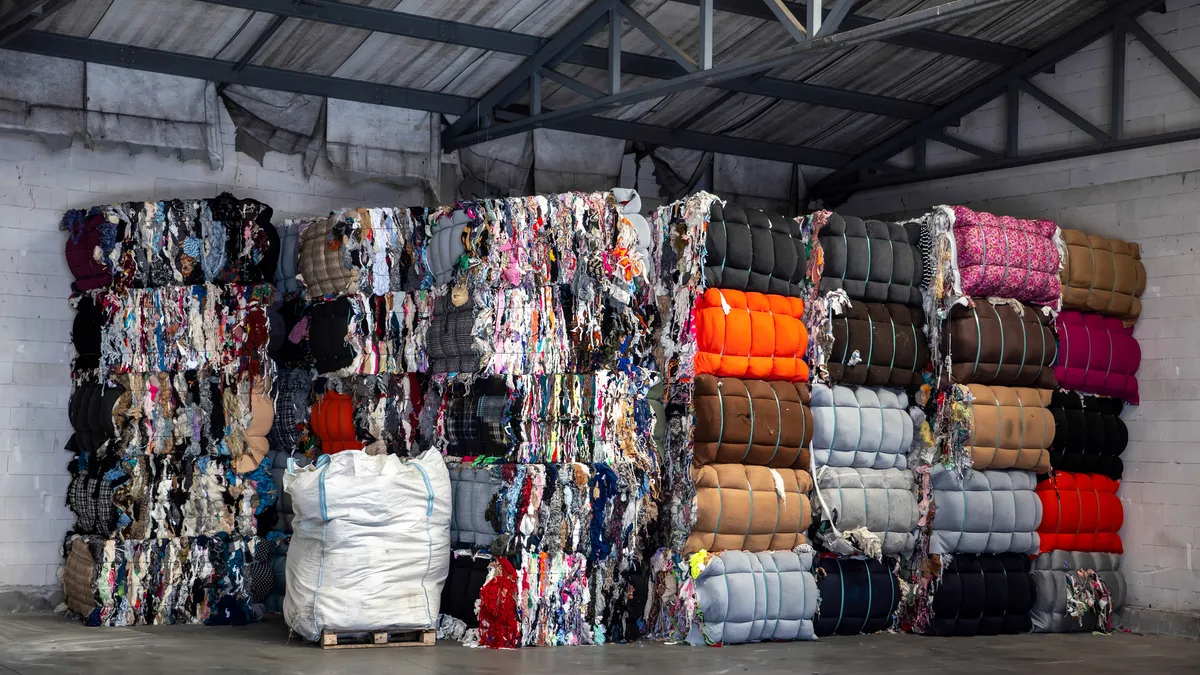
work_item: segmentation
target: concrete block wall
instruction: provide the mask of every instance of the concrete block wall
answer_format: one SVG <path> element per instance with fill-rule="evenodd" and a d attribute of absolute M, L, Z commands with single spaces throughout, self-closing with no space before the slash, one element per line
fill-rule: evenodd
<path fill-rule="evenodd" d="M 1130 436 L 1120 494 L 1124 507 L 1123 568 L 1129 584 L 1128 604 L 1168 614 L 1200 615 L 1200 353 L 1195 349 L 1200 328 L 1200 141 L 1178 144 L 859 193 L 838 210 L 858 215 L 919 215 L 935 204 L 959 204 L 1000 214 L 1056 220 L 1060 225 L 1139 243 L 1148 276 L 1141 319 L 1134 330 L 1144 353 L 1139 371 L 1142 405 L 1125 409 Z M 1132 39 L 1128 49 L 1127 130 L 1129 136 L 1177 128 L 1178 124 L 1200 125 L 1200 101 L 1175 80 L 1161 76 L 1166 70 Z M 1039 75 L 1039 84 L 1104 129 L 1107 125 L 1107 81 L 1110 44 L 1102 42 L 1060 64 L 1053 75 Z M 1200 0 L 1167 3 L 1167 14 L 1146 14 L 1140 22 L 1193 72 L 1200 76 Z M 1022 146 L 1063 142 L 1063 134 L 1075 135 L 1048 111 L 1039 111 L 1026 100 L 1022 112 Z M 996 133 L 995 117 L 986 112 L 967 117 L 956 134 L 982 142 Z M 1167 624 L 1142 620 L 1140 626 Z M 1031 118 L 1045 122 L 1025 124 L 1027 114 Z"/>
<path fill-rule="evenodd" d="M 233 127 L 227 118 L 223 125 L 225 169 L 214 172 L 206 161 L 187 162 L 151 153 L 130 156 L 126 151 L 90 151 L 77 142 L 73 148 L 55 152 L 30 137 L 0 132 L 0 610 L 44 607 L 28 598 L 48 598 L 57 585 L 61 544 L 74 519 L 64 502 L 69 476 L 66 468 L 71 456 L 63 450 L 71 431 L 66 412 L 69 394 L 70 332 L 73 313 L 68 304 L 71 277 L 63 255 L 66 237 L 58 228 L 64 210 L 120 201 L 212 197 L 223 191 L 260 200 L 273 206 L 276 219 L 325 213 L 342 206 L 423 204 L 422 191 L 372 183 L 350 185 L 336 178 L 327 162 L 320 163 L 311 179 L 303 176 L 298 158 L 269 152 L 262 164 L 233 150 Z"/>

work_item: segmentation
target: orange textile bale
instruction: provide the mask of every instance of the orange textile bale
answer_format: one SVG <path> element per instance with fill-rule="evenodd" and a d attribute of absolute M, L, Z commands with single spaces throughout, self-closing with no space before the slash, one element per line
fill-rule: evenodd
<path fill-rule="evenodd" d="M 808 381 L 809 369 L 803 358 L 807 349 L 808 333 L 802 321 L 804 302 L 798 298 L 722 289 L 708 289 L 698 301 L 694 312 L 698 353 L 695 358 L 696 373 L 728 377 L 800 382 Z"/>

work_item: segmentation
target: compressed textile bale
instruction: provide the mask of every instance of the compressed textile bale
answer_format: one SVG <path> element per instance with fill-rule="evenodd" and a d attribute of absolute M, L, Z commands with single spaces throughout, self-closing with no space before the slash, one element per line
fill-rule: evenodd
<path fill-rule="evenodd" d="M 311 222 L 301 235 L 299 245 L 299 267 L 308 299 L 313 300 L 326 296 L 357 293 L 359 285 L 359 267 L 349 265 L 346 253 L 345 239 L 337 228 L 339 218 L 334 215 L 324 219 Z"/>
<path fill-rule="evenodd" d="M 503 377 L 479 378 L 468 387 L 455 383 L 451 384 L 445 396 L 445 425 L 446 454 L 460 457 L 480 455 L 503 456 L 517 440 L 512 423 L 514 410 L 519 411 L 520 405 L 513 406 L 508 386 Z"/>
<path fill-rule="evenodd" d="M 72 479 L 67 487 L 66 504 L 76 517 L 72 532 L 83 534 L 93 534 L 107 537 L 118 533 L 119 515 L 114 500 L 115 493 L 130 479 L 128 475 L 119 469 L 120 456 L 114 453 L 101 456 L 87 452 L 81 452 L 67 466 Z"/>
<path fill-rule="evenodd" d="M 331 300 L 315 302 L 309 307 L 309 348 L 318 373 L 330 373 L 340 371 L 350 366 L 354 360 L 354 351 L 347 339 L 347 329 L 353 315 L 353 306 L 349 297 L 342 296 Z"/>
<path fill-rule="evenodd" d="M 1055 472 L 1037 485 L 1037 494 L 1042 506 L 1043 517 L 1039 529 L 1042 552 L 1057 550 L 1124 553 L 1119 533 L 1123 520 L 1123 507 L 1117 495 L 1120 482 L 1101 475 Z"/>
<path fill-rule="evenodd" d="M 427 347 L 429 359 L 429 372 L 475 372 L 480 369 L 482 354 L 475 342 L 474 332 L 475 318 L 475 309 L 473 301 L 468 298 L 461 306 L 455 305 L 450 292 L 436 298 L 433 304 L 432 317 L 427 332 Z"/>
<path fill-rule="evenodd" d="M 1077 392 L 1055 391 L 1048 406 L 1055 420 L 1055 435 L 1050 455 L 1051 465 L 1058 471 L 1101 474 L 1118 481 L 1123 473 L 1123 463 L 1120 457 L 1128 442 L 1128 428 L 1120 416 L 1123 406 L 1121 399 L 1082 395 Z"/>
<path fill-rule="evenodd" d="M 821 602 L 814 629 L 818 636 L 876 633 L 886 629 L 890 625 L 901 597 L 898 579 L 885 563 L 873 559 L 821 556 L 817 562 Z"/>
<path fill-rule="evenodd" d="M 352 398 L 348 395 L 332 391 L 328 391 L 318 399 L 317 403 L 312 407 L 310 422 L 313 433 L 321 440 L 321 449 L 326 454 L 332 454 L 348 450 L 362 450 L 363 442 L 357 439 L 354 421 L 354 407 Z"/>
<path fill-rule="evenodd" d="M 807 349 L 808 333 L 802 321 L 804 302 L 798 298 L 709 288 L 698 301 L 694 312 L 696 328 L 697 352 L 695 359 L 696 373 L 730 377 L 801 382 L 808 381 L 809 369 L 803 358 Z"/>
<path fill-rule="evenodd" d="M 68 211 L 63 218 L 63 229 L 67 230 L 66 253 L 67 264 L 74 278 L 72 290 L 82 292 L 105 287 L 112 283 L 112 273 L 103 257 L 97 256 L 97 250 L 101 248 L 101 226 L 106 223 L 105 215 L 101 211 L 95 209 L 85 214 L 82 210 Z"/>
<path fill-rule="evenodd" d="M 940 636 L 965 636 L 1027 633 L 1031 628 L 1030 612 L 1035 596 L 1029 556 L 1013 553 L 999 554 L 956 554 L 943 572 L 941 583 L 934 592 L 932 602 L 933 620 L 929 628 L 932 634 Z"/>
<path fill-rule="evenodd" d="M 695 380 L 694 464 L 698 466 L 713 463 L 734 463 L 782 468 L 808 468 L 810 464 L 809 447 L 813 431 L 812 413 L 808 406 L 809 390 L 806 384 L 718 378 L 708 375 L 698 375 Z"/>
<path fill-rule="evenodd" d="M 971 437 L 967 445 L 975 470 L 994 469 L 1020 469 L 1046 473 L 1050 470 L 1049 448 L 1054 438 L 1055 430 L 1054 417 L 1047 409 L 1052 394 L 1050 390 L 970 384 L 968 388 L 973 398 L 971 405 Z"/>
<path fill-rule="evenodd" d="M 251 422 L 244 428 L 245 449 L 242 454 L 233 458 L 234 470 L 240 473 L 248 473 L 256 469 L 269 452 L 269 443 L 267 437 L 274 420 L 274 402 L 267 394 L 270 385 L 260 379 L 251 394 L 250 403 Z"/>
<path fill-rule="evenodd" d="M 442 591 L 441 600 L 441 613 L 463 621 L 467 628 L 476 628 L 479 624 L 476 608 L 482 587 L 487 577 L 489 566 L 493 559 L 491 555 L 474 553 L 467 551 L 454 551 L 452 555 L 447 579 Z"/>
<path fill-rule="evenodd" d="M 1097 629 L 1097 616 L 1090 612 L 1077 618 L 1069 615 L 1068 608 L 1069 576 L 1076 575 L 1076 570 L 1088 570 L 1095 571 L 1110 593 L 1111 610 L 1118 613 L 1125 605 L 1127 586 L 1124 576 L 1120 569 L 1121 555 L 1109 553 L 1054 550 L 1036 557 L 1032 574 L 1036 598 L 1030 614 L 1033 632 L 1046 633 L 1090 632 Z"/>
<path fill-rule="evenodd" d="M 1095 312 L 1121 319 L 1128 325 L 1132 325 L 1140 315 L 1141 307 L 1140 297 L 1145 289 L 1146 273 L 1140 257 L 1140 246 L 1136 244 L 1064 228 L 1061 232 L 1066 251 L 1060 275 L 1064 308 Z"/>
<path fill-rule="evenodd" d="M 707 287 L 763 293 L 801 298 L 807 295 L 804 285 L 807 264 L 806 251 L 799 224 L 794 219 L 732 204 L 716 201 L 711 205 L 709 224 L 706 232 L 705 283 Z"/>
<path fill-rule="evenodd" d="M 75 303 L 76 314 L 72 326 L 72 342 L 76 355 L 72 363 L 72 371 L 77 373 L 93 370 L 100 366 L 102 329 L 107 321 L 106 311 L 97 303 L 93 295 L 85 294 L 78 297 Z"/>
<path fill-rule="evenodd" d="M 842 533 L 859 528 L 865 528 L 880 539 L 883 556 L 912 552 L 914 544 L 914 532 L 917 526 L 918 508 L 912 471 L 897 469 L 864 469 L 824 466 L 816 471 L 815 484 L 826 520 L 836 515 L 834 524 Z M 839 541 L 831 544 L 833 552 L 849 555 L 856 552 L 845 541 Z"/>
<path fill-rule="evenodd" d="M 312 221 L 289 220 L 277 226 L 280 241 L 278 262 L 275 271 L 274 280 L 277 291 L 280 297 L 299 293 L 302 289 L 301 284 L 297 277 L 300 272 L 299 264 L 300 246 L 300 230 Z"/>
<path fill-rule="evenodd" d="M 498 533 L 486 514 L 501 486 L 500 478 L 495 472 L 486 467 L 478 468 L 463 466 L 450 467 L 451 495 L 453 507 L 450 530 L 451 543 L 484 547 L 489 546 Z"/>
<path fill-rule="evenodd" d="M 1075 311 L 1064 311 L 1059 314 L 1056 322 L 1060 343 L 1059 348 L 1061 353 L 1054 368 L 1059 387 L 1065 389 L 1120 398 L 1135 405 L 1139 403 L 1138 385 L 1136 375 L 1141 359 L 1141 349 L 1131 327 L 1125 327 L 1119 319 Z"/>
<path fill-rule="evenodd" d="M 945 347 L 951 358 L 950 379 L 956 383 L 973 383 L 1053 389 L 1058 386 L 1053 367 L 1058 347 L 1050 316 L 1035 307 L 1022 305 L 1020 312 L 1009 303 L 993 304 L 983 298 L 974 298 L 972 306 L 956 305 L 950 309 L 950 317 L 943 331 Z"/>
<path fill-rule="evenodd" d="M 929 553 L 994 553 L 1017 552 L 1032 554 L 1038 552 L 1039 542 L 1038 527 L 1043 515 L 1042 502 L 1035 493 L 1036 475 L 1032 472 L 1012 470 L 1006 471 L 977 471 L 968 469 L 961 479 L 953 469 L 938 464 L 931 472 L 931 484 L 936 507 Z"/>
<path fill-rule="evenodd" d="M 863 221 L 857 217 L 830 214 L 825 226 L 819 230 L 819 238 L 824 254 L 824 264 L 820 287 L 822 293 L 843 288 L 851 299 L 883 303 L 890 302 L 920 307 L 922 303 L 921 287 L 923 268 L 922 252 L 920 246 L 920 226 L 916 223 L 901 224 L 871 220 Z"/>
<path fill-rule="evenodd" d="M 115 437 L 117 432 L 114 426 L 113 411 L 115 405 L 123 392 L 121 386 L 113 387 L 96 384 L 84 384 L 76 386 L 72 392 L 68 405 L 68 416 L 74 432 L 68 442 L 68 448 L 74 452 L 85 452 L 94 453 L 109 440 Z"/>
<path fill-rule="evenodd" d="M 98 565 L 89 545 L 93 538 L 76 537 L 71 540 L 66 561 L 63 568 L 63 580 L 64 602 L 69 612 L 84 617 L 89 616 L 100 604 L 96 596 L 95 582 L 98 572 Z M 98 537 L 93 539 L 102 542 Z"/>
<path fill-rule="evenodd" d="M 828 386 L 815 382 L 812 387 L 811 409 L 813 417 L 812 449 L 816 466 L 832 466 L 881 469 L 894 468 L 903 469 L 907 467 L 907 454 L 913 442 L 913 422 L 907 410 L 908 398 L 904 392 L 862 387 Z"/>
<path fill-rule="evenodd" d="M 835 312 L 832 321 L 834 343 L 829 354 L 828 372 L 832 382 L 873 386 L 914 387 L 921 385 L 921 373 L 929 359 L 929 352 L 924 333 L 924 313 L 921 309 L 893 303 L 882 304 L 878 303 L 856 302 Z"/>
<path fill-rule="evenodd" d="M 806 495 L 812 489 L 812 479 L 806 471 L 734 464 L 712 464 L 693 469 L 696 487 L 696 518 L 685 546 L 685 554 L 705 549 L 710 551 L 739 550 L 751 551 L 788 550 L 806 542 L 805 532 L 811 524 L 811 507 Z"/>
<path fill-rule="evenodd" d="M 647 402 L 654 415 L 653 435 L 657 454 L 661 457 L 665 446 L 666 438 L 665 383 L 660 380 L 647 391 Z"/>
<path fill-rule="evenodd" d="M 451 281 L 458 260 L 465 252 L 463 232 L 469 227 L 472 219 L 465 211 L 458 209 L 434 222 L 432 235 L 427 241 L 425 253 L 430 273 L 434 278 L 434 285 L 442 285 Z"/>
<path fill-rule="evenodd" d="M 653 237 L 648 221 L 641 213 L 642 203 L 639 193 L 631 188 L 613 188 L 612 193 L 622 219 L 627 222 L 636 235 L 636 243 L 634 247 L 641 256 L 642 262 L 651 270 L 652 257 L 651 253 Z M 649 276 L 653 278 L 653 272 Z"/>
<path fill-rule="evenodd" d="M 953 231 L 957 265 L 964 295 L 1009 298 L 1028 303 L 1051 305 L 1057 303 L 1060 295 L 1059 269 L 1060 257 L 1056 234 L 1058 229 L 1054 222 L 1046 220 L 1028 220 L 973 211 L 963 206 L 953 206 L 954 218 Z"/>
<path fill-rule="evenodd" d="M 790 551 L 750 552 L 731 550 L 713 556 L 695 580 L 696 605 L 701 619 L 693 625 L 688 641 L 692 644 L 737 644 L 766 641 L 814 640 L 813 620 L 819 598 L 816 582 L 812 573 L 812 551 L 794 552 Z"/>

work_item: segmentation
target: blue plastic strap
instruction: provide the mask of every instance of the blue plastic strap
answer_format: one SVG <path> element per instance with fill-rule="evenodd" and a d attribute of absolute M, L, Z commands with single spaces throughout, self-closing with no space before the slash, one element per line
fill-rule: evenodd
<path fill-rule="evenodd" d="M 860 633 L 864 632 L 871 615 L 873 607 L 873 585 L 871 581 L 871 575 L 869 563 L 869 560 L 864 560 L 864 566 L 867 572 L 868 600 L 867 612 L 865 614 L 863 623 L 858 632 Z"/>
<path fill-rule="evenodd" d="M 1005 333 L 1004 326 L 999 316 L 998 310 L 995 305 L 990 305 L 993 307 L 993 311 L 1000 328 L 999 333 L 1001 342 L 998 363 L 992 380 L 998 380 L 1004 359 L 1005 345 Z M 1005 270 L 1007 270 L 1007 266 L 1005 266 Z"/>
<path fill-rule="evenodd" d="M 717 443 L 719 453 L 719 447 L 723 441 L 724 421 L 724 411 L 722 389 L 722 380 L 718 379 L 717 382 L 717 392 L 719 408 L 719 417 L 720 421 L 718 438 Z"/>
<path fill-rule="evenodd" d="M 1022 351 L 1021 349 L 1022 357 L 1020 367 L 1018 373 L 1018 378 L 1023 370 L 1026 362 L 1027 352 L 1027 331 L 1025 324 L 1024 316 L 1017 316 L 1022 329 Z"/>
<path fill-rule="evenodd" d="M 754 412 L 754 403 L 745 381 L 741 381 L 745 390 L 746 395 L 749 408 L 749 413 L 750 429 L 748 441 L 743 457 L 740 463 L 745 463 L 753 444 L 755 423 Z"/>
<path fill-rule="evenodd" d="M 982 333 L 978 314 L 977 307 L 972 307 L 972 314 L 975 324 L 977 336 L 977 350 L 971 377 L 973 380 L 978 368 L 981 356 L 981 349 Z"/>
<path fill-rule="evenodd" d="M 840 558 L 834 558 L 835 561 L 838 567 L 838 573 L 840 588 L 840 592 L 839 611 L 837 621 L 832 632 L 836 634 L 843 617 L 846 601 L 846 597 L 844 585 L 844 576 L 841 563 Z"/>
<path fill-rule="evenodd" d="M 766 464 L 770 466 L 777 454 L 781 443 L 783 424 L 781 405 L 774 387 L 770 386 L 774 398 L 777 406 L 777 417 L 776 442 L 774 450 L 770 458 Z M 806 422 L 801 414 L 802 424 Z M 801 437 L 803 440 L 803 432 Z"/>

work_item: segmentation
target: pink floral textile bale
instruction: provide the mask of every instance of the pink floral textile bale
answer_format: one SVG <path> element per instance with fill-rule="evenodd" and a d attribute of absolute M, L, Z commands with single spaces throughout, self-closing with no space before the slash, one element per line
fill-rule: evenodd
<path fill-rule="evenodd" d="M 1053 306 L 1059 302 L 1061 291 L 1059 278 L 1060 254 L 1055 238 L 1058 227 L 1052 220 L 1029 220 L 974 211 L 962 206 L 953 206 L 955 217 L 953 231 L 963 295 L 1012 298 L 1023 302 Z"/>

